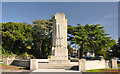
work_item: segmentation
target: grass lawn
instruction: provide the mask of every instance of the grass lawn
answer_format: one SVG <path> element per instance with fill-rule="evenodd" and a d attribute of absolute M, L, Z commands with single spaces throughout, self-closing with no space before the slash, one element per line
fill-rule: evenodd
<path fill-rule="evenodd" d="M 3 62 L 3 60 L 0 60 L 0 62 Z"/>
<path fill-rule="evenodd" d="M 8 65 L 0 63 L 0 69 L 7 69 L 20 70 L 29 70 L 29 68 L 16 66 L 10 65 Z"/>
<path fill-rule="evenodd" d="M 91 70 L 86 70 L 86 72 L 101 72 L 100 69 L 93 69 Z"/>
<path fill-rule="evenodd" d="M 101 69 L 98 69 L 86 70 L 86 72 L 118 72 L 118 69 L 105 68 Z"/>
<path fill-rule="evenodd" d="M 118 65 L 119 68 L 120 66 L 120 64 L 116 64 Z"/>
<path fill-rule="evenodd" d="M 9 66 L 7 65 L 0 63 L 0 66 Z"/>

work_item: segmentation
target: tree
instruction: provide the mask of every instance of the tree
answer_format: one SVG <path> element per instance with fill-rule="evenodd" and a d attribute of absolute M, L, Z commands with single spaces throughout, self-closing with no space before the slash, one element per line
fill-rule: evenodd
<path fill-rule="evenodd" d="M 72 47 L 71 49 L 71 44 L 67 45 L 68 51 L 68 53 L 71 57 Z"/>
<path fill-rule="evenodd" d="M 116 57 L 120 58 L 120 37 L 118 40 L 118 43 L 114 45 L 111 49 L 111 52 L 109 52 L 111 58 Z"/>
<path fill-rule="evenodd" d="M 116 40 L 114 40 L 110 37 L 106 37 L 108 34 L 107 35 L 103 29 L 105 27 L 101 26 L 99 25 L 101 24 L 91 25 L 87 24 L 84 26 L 79 25 L 81 24 L 77 24 L 77 26 L 73 27 L 75 26 L 70 26 L 69 24 L 68 29 L 68 35 L 69 35 L 68 37 L 72 44 L 78 44 L 76 45 L 80 46 L 79 51 L 80 58 L 79 56 L 80 59 L 83 58 L 83 52 L 85 48 L 86 48 L 92 51 L 94 50 L 96 52 L 101 50 L 101 48 L 103 52 L 105 48 L 107 51 L 113 44 L 114 46 L 115 41 Z"/>
<path fill-rule="evenodd" d="M 34 44 L 39 50 L 40 58 L 44 56 L 42 54 L 42 50 L 41 47 L 42 49 L 42 44 L 44 40 L 45 38 L 46 40 L 46 36 L 48 33 L 47 23 L 46 25 L 47 21 L 45 20 L 38 19 L 40 20 L 35 20 L 33 21 L 33 25 L 34 35 L 33 33 L 34 40 Z"/>
<path fill-rule="evenodd" d="M 119 37 L 118 42 L 117 44 L 120 45 L 120 39 Z"/>
<path fill-rule="evenodd" d="M 54 18 L 54 16 L 51 16 L 53 17 L 47 20 L 43 19 L 34 20 L 33 23 L 33 28 L 32 28 L 34 31 L 33 36 L 33 40 L 34 38 L 32 49 L 33 47 L 33 51 L 35 54 L 37 50 L 37 56 L 36 54 L 34 55 L 38 58 L 49 58 L 47 57 L 51 55 L 52 41 L 52 28 L 53 22 L 52 21 Z"/>
<path fill-rule="evenodd" d="M 2 23 L 2 54 L 6 54 L 5 55 L 9 54 L 9 55 L 13 54 L 20 55 L 22 53 L 28 52 L 28 48 L 27 48 L 30 44 L 31 46 L 32 40 L 32 31 L 33 33 L 32 28 L 31 26 L 27 24 L 17 23 L 12 22 L 8 22 L 6 23 Z"/>
<path fill-rule="evenodd" d="M 54 16 L 51 16 L 53 17 L 47 20 L 43 19 L 34 20 L 32 25 L 28 23 L 25 22 L 25 21 L 21 23 L 16 23 L 12 22 L 2 23 L 2 40 L 3 38 L 2 43 L 2 54 L 4 54 L 8 56 L 12 55 L 13 54 L 17 55 L 18 56 L 24 55 L 22 56 L 27 55 L 34 55 L 36 59 L 37 58 L 46 58 L 51 55 L 52 43 L 52 26 L 53 22 L 52 21 L 54 18 Z"/>

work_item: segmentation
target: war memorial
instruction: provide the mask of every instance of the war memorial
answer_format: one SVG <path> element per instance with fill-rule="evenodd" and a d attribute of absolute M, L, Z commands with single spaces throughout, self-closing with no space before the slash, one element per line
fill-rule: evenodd
<path fill-rule="evenodd" d="M 68 56 L 67 41 L 67 19 L 65 18 L 65 14 L 63 13 L 56 13 L 55 16 L 53 27 L 53 37 L 52 52 L 51 58 L 45 59 L 37 59 L 23 60 L 19 60 L 7 58 L 4 58 L 3 61 L 4 64 L 11 65 L 11 64 L 21 66 L 28 67 L 31 69 L 29 70 L 45 69 L 70 69 L 75 66 L 76 66 L 79 68 L 78 71 L 86 72 L 84 71 L 92 69 L 107 68 L 117 68 L 117 61 L 112 59 L 111 61 L 105 61 L 104 59 L 100 60 L 88 61 L 86 59 L 82 59 L 78 61 L 80 62 L 70 62 L 70 60 L 68 60 Z"/>
<path fill-rule="evenodd" d="M 59 63 L 65 63 L 63 64 L 68 63 L 69 63 L 68 56 L 67 41 L 67 19 L 65 19 L 65 17 L 64 13 L 56 13 L 55 18 L 53 21 L 54 21 L 53 28 L 53 40 L 52 51 L 52 55 L 50 60 L 51 64 L 52 62 Z"/>

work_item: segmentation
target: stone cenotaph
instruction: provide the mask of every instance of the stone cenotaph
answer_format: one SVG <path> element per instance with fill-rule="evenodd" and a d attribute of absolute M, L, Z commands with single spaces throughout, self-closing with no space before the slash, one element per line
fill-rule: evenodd
<path fill-rule="evenodd" d="M 52 63 L 65 64 L 71 62 L 68 60 L 68 56 L 67 41 L 67 19 L 65 19 L 65 14 L 63 13 L 56 13 L 55 17 L 53 21 L 53 36 L 52 34 L 53 38 L 53 40 L 52 44 L 53 42 L 52 47 L 52 55 L 50 59 L 50 63 Z"/>

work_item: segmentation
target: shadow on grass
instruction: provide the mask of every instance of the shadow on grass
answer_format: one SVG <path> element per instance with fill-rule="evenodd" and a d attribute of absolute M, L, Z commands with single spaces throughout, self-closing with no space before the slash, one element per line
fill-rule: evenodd
<path fill-rule="evenodd" d="M 30 70 L 30 68 L 28 67 L 25 67 L 21 68 L 18 69 L 22 70 Z"/>
<path fill-rule="evenodd" d="M 78 70 L 79 68 L 77 65 L 75 66 L 73 66 L 69 69 L 72 70 Z"/>

